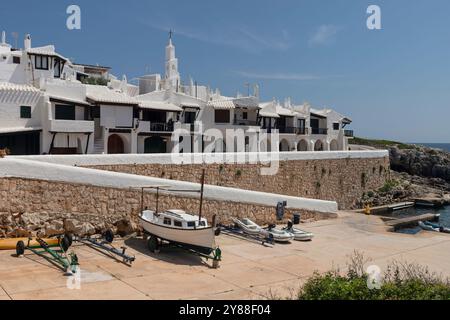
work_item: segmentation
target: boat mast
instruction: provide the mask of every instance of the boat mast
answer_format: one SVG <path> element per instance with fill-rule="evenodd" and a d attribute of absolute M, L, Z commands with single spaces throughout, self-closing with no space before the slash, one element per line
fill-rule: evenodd
<path fill-rule="evenodd" d="M 158 214 L 159 206 L 159 187 L 157 187 L 156 190 L 156 209 L 155 214 Z"/>
<path fill-rule="evenodd" d="M 201 221 L 202 215 L 203 199 L 204 187 L 205 173 L 205 169 L 203 169 L 202 172 L 201 182 L 200 199 L 199 217 L 199 222 Z"/>

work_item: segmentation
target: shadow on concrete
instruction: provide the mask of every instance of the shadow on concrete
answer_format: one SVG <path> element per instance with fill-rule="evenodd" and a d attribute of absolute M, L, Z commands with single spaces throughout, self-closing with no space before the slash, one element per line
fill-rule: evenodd
<path fill-rule="evenodd" d="M 165 245 L 161 248 L 159 253 L 154 253 L 149 250 L 147 246 L 147 241 L 142 238 L 131 238 L 124 241 L 125 245 L 142 254 L 153 258 L 159 260 L 170 263 L 179 265 L 196 266 L 206 266 L 210 267 L 202 258 L 177 247 L 174 247 L 169 245 Z"/>

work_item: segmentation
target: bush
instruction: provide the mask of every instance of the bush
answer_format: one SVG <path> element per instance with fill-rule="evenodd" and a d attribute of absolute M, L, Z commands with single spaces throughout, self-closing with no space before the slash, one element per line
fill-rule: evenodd
<path fill-rule="evenodd" d="M 387 193 L 389 192 L 397 186 L 399 185 L 399 182 L 395 180 L 388 180 L 378 191 L 381 193 Z"/>
<path fill-rule="evenodd" d="M 362 254 L 355 252 L 348 266 L 348 270 L 344 276 L 337 270 L 330 271 L 324 274 L 315 273 L 311 278 L 309 278 L 298 294 L 298 299 L 303 300 L 450 300 L 450 284 L 448 280 L 435 273 L 430 273 L 427 267 L 407 263 L 393 262 L 387 267 L 386 271 L 381 277 L 381 284 L 379 289 L 370 289 L 368 286 L 368 276 L 365 272 L 364 265 L 368 260 L 365 260 Z"/>

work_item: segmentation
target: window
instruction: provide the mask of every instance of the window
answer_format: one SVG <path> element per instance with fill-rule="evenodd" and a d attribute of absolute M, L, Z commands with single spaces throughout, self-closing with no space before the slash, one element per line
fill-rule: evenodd
<path fill-rule="evenodd" d="M 215 123 L 230 123 L 230 111 L 228 110 L 215 110 Z"/>
<path fill-rule="evenodd" d="M 340 128 L 340 127 L 339 123 L 333 123 L 333 130 L 339 130 Z"/>
<path fill-rule="evenodd" d="M 195 227 L 195 222 L 191 221 L 192 222 L 188 222 L 187 225 L 187 226 L 193 228 L 191 227 Z"/>
<path fill-rule="evenodd" d="M 194 124 L 195 122 L 196 116 L 196 112 L 192 112 L 186 111 L 184 114 L 185 123 L 188 124 Z"/>
<path fill-rule="evenodd" d="M 247 112 L 243 112 L 243 116 L 242 114 L 244 120 L 247 120 L 248 118 L 248 113 Z"/>
<path fill-rule="evenodd" d="M 171 219 L 166 217 L 166 219 L 165 217 L 163 223 L 166 225 L 171 225 Z"/>
<path fill-rule="evenodd" d="M 61 65 L 61 60 L 57 59 L 55 59 L 54 62 L 54 77 L 56 78 L 60 78 L 61 76 L 61 69 L 62 63 Z"/>
<path fill-rule="evenodd" d="M 75 106 L 73 105 L 64 105 L 56 104 L 55 107 L 55 119 L 58 120 L 75 120 Z"/>
<path fill-rule="evenodd" d="M 46 56 L 36 55 L 35 58 L 35 69 L 46 70 L 50 69 L 49 68 L 48 63 L 48 57 Z"/>
<path fill-rule="evenodd" d="M 13 59 L 13 63 L 16 64 L 20 64 L 21 62 L 21 61 L 20 57 L 18 57 L 14 56 Z"/>
<path fill-rule="evenodd" d="M 31 107 L 29 106 L 21 106 L 20 109 L 20 117 L 24 119 L 30 119 L 32 117 L 31 114 Z"/>
<path fill-rule="evenodd" d="M 203 227 L 207 226 L 206 225 L 205 221 L 199 221 L 198 225 Z"/>
<path fill-rule="evenodd" d="M 182 227 L 182 222 L 178 220 L 174 220 L 174 226 L 177 227 Z"/>

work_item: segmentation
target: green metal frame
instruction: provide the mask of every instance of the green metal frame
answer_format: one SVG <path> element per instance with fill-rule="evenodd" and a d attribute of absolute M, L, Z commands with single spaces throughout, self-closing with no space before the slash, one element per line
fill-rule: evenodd
<path fill-rule="evenodd" d="M 68 255 L 63 249 L 61 245 L 61 241 L 59 241 L 59 249 L 53 249 L 43 240 L 38 238 L 37 240 L 41 246 L 35 247 L 29 246 L 30 240 L 29 238 L 28 244 L 25 248 L 49 261 L 58 264 L 65 273 L 70 267 L 71 273 L 76 273 L 79 264 L 77 255 L 73 252 Z M 58 247 L 57 245 L 52 247 Z M 44 250 L 37 250 L 42 249 Z"/>

